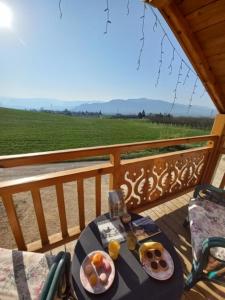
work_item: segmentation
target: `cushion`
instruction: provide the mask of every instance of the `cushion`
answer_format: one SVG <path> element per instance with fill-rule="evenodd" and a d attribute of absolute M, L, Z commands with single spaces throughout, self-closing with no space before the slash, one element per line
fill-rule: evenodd
<path fill-rule="evenodd" d="M 189 207 L 189 216 L 191 236 L 193 255 L 195 260 L 198 260 L 201 254 L 202 246 L 203 241 L 207 238 L 212 237 L 225 237 L 225 206 L 216 203 L 206 199 L 196 198 L 191 200 Z M 225 248 L 217 247 L 211 249 L 211 253 L 212 257 L 220 260 L 225 261 Z"/>
<path fill-rule="evenodd" d="M 29 252 L 24 252 L 15 250 L 11 250 L 0 248 L 0 299 L 8 300 L 9 299 L 25 299 L 27 300 L 32 299 L 38 300 L 42 289 L 48 274 L 50 267 L 53 262 L 53 256 L 49 256 L 44 254 Z"/>

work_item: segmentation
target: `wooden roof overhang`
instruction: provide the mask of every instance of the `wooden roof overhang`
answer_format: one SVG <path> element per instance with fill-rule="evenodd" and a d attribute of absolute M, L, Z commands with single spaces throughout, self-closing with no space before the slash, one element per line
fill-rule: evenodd
<path fill-rule="evenodd" d="M 211 98 L 220 113 L 225 114 L 225 0 L 146 0 L 146 2 L 159 9 L 161 13 L 174 33 L 177 39 L 188 57 Z"/>

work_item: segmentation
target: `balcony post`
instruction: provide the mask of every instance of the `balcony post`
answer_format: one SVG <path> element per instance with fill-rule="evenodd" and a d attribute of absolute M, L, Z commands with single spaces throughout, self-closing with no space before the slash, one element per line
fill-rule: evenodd
<path fill-rule="evenodd" d="M 219 136 L 219 138 L 217 142 L 214 146 L 212 154 L 210 157 L 209 162 L 202 177 L 202 183 L 211 183 L 216 172 L 217 167 L 219 163 L 221 157 L 224 151 L 225 147 L 225 114 L 218 114 L 215 118 L 211 133 Z M 210 145 L 213 142 L 209 142 Z"/>
<path fill-rule="evenodd" d="M 110 179 L 109 186 L 110 190 L 116 189 L 120 188 L 120 169 L 121 161 L 120 152 L 118 151 L 113 152 L 115 153 L 110 154 L 110 161 L 113 165 L 113 173 L 110 174 Z"/>

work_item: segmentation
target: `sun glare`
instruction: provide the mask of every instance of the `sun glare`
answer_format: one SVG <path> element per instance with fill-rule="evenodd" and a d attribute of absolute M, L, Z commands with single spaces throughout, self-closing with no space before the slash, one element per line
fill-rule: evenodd
<path fill-rule="evenodd" d="M 13 16 L 12 11 L 9 6 L 8 6 L 5 4 L 1 2 L 0 3 L 0 28 L 11 28 L 12 26 L 12 22 Z"/>

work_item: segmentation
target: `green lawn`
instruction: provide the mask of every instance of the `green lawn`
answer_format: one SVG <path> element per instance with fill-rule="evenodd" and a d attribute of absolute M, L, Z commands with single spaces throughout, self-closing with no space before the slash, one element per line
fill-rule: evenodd
<path fill-rule="evenodd" d="M 142 141 L 148 140 L 163 139 L 208 134 L 208 130 L 202 130 L 185 127 L 171 126 L 160 124 L 154 124 L 147 120 L 138 120 L 134 119 L 128 120 L 104 118 L 100 119 L 94 118 L 82 118 L 38 112 L 24 111 L 0 108 L 0 155 L 25 153 L 83 147 Z"/>

